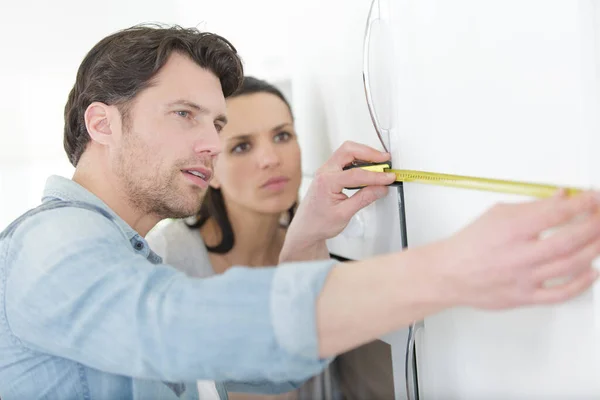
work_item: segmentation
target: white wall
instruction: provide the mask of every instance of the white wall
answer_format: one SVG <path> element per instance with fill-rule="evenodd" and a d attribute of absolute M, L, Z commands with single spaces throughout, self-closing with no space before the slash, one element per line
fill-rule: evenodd
<path fill-rule="evenodd" d="M 201 29 L 216 32 L 230 40 L 241 54 L 247 73 L 279 83 L 285 88 L 288 77 L 288 31 L 286 1 L 266 0 L 227 0 L 223 1 L 191 0 L 159 1 L 155 0 L 105 0 L 101 4 L 71 0 L 58 0 L 51 2 L 38 0 L 3 2 L 0 7 L 0 107 L 0 230 L 19 214 L 38 203 L 46 177 L 52 173 L 70 177 L 73 171 L 62 148 L 63 132 L 63 108 L 80 62 L 88 50 L 103 37 L 119 29 L 143 22 L 176 23 L 185 26 L 197 26 Z"/>
<path fill-rule="evenodd" d="M 392 45 L 387 52 L 392 78 L 392 157 L 395 167 L 402 168 L 586 187 L 599 185 L 598 161 L 598 78 L 600 72 L 598 60 L 598 0 L 379 0 L 389 13 L 383 15 L 391 30 Z M 599 284 L 596 295 L 590 291 L 566 304 L 492 313 L 461 309 L 450 310 L 425 320 L 425 329 L 416 337 L 421 399 L 468 399 L 597 398 L 599 392 L 597 374 L 600 367 L 593 351 L 600 329 L 598 308 Z M 311 20 L 313 43 L 296 39 L 297 57 L 303 68 L 293 71 L 303 79 L 293 94 L 301 100 L 296 111 L 304 115 L 303 125 L 314 127 L 309 138 L 315 148 L 338 145 L 348 139 L 377 144 L 362 92 L 362 44 L 369 1 L 303 0 L 312 5 L 320 3 L 319 11 Z M 528 198 L 405 183 L 404 188 L 409 246 L 423 245 L 453 234 L 498 201 L 524 201 Z M 348 258 L 363 258 L 400 244 L 392 233 L 398 224 L 397 205 L 390 201 L 368 206 L 329 248 Z M 387 339 L 392 345 L 397 399 L 405 398 L 402 370 L 406 337 L 390 335 Z M 318 153 L 308 160 L 318 166 Z"/>

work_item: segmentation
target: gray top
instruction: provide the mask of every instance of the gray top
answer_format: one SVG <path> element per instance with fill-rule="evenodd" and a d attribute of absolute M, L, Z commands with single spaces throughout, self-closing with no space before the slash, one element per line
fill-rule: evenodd
<path fill-rule="evenodd" d="M 180 270 L 189 276 L 201 278 L 209 277 L 215 274 L 211 264 L 208 252 L 198 229 L 191 229 L 186 225 L 184 220 L 165 220 L 160 223 L 146 235 L 146 239 L 153 251 L 163 258 L 163 262 L 172 266 Z"/>

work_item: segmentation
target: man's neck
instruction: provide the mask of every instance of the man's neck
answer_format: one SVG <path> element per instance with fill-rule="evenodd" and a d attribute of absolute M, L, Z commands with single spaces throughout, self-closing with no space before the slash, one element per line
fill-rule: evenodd
<path fill-rule="evenodd" d="M 132 206 L 132 202 L 127 197 L 124 190 L 120 190 L 120 187 L 116 179 L 112 178 L 113 175 L 104 171 L 95 170 L 91 168 L 86 168 L 86 165 L 80 162 L 77 167 L 73 176 L 71 179 L 99 198 L 115 213 L 143 237 L 160 221 L 159 217 L 147 214 L 143 211 L 137 210 Z"/>

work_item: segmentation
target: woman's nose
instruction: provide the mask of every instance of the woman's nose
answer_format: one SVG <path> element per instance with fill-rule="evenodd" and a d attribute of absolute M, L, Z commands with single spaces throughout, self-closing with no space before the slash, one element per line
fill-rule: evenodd
<path fill-rule="evenodd" d="M 268 144 L 264 144 L 261 148 L 259 152 L 257 152 L 259 165 L 261 169 L 267 168 L 271 168 L 279 165 L 281 161 L 281 157 L 280 157 L 279 153 L 274 144 L 270 143 Z"/>

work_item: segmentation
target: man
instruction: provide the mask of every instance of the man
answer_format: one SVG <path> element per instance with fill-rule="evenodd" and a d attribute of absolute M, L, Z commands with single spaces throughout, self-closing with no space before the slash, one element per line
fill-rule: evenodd
<path fill-rule="evenodd" d="M 339 266 L 327 257 L 326 239 L 339 233 L 356 211 L 383 196 L 394 177 L 358 169 L 343 171 L 343 167 L 355 159 L 382 162 L 388 155 L 355 143 L 345 143 L 318 172 L 288 231 L 279 268 L 250 269 L 237 267 L 222 275 L 202 280 L 190 278 L 165 264 L 148 248 L 143 236 L 161 219 L 195 215 L 212 173 L 212 161 L 221 150 L 218 133 L 226 122 L 225 97 L 234 92 L 243 77 L 241 64 L 231 44 L 216 35 L 178 28 L 136 27 L 115 33 L 99 42 L 83 60 L 65 109 L 65 149 L 76 170 L 72 180 L 56 177 L 49 178 L 41 206 L 11 224 L 0 237 L 0 395 L 3 400 L 40 398 L 59 399 L 196 399 L 195 380 L 277 382 L 283 391 L 320 372 L 332 357 L 448 307 L 461 306 L 496 309 L 567 300 L 587 289 L 598 276 L 589 265 L 600 249 L 599 200 L 594 192 L 567 199 L 562 195 L 535 203 L 497 206 L 455 236 L 424 247 Z M 342 187 L 368 186 L 349 199 L 342 194 Z M 563 284 L 546 287 L 545 280 L 570 276 Z M 553 236 L 542 240 L 537 237 L 548 228 L 557 228 Z"/>

